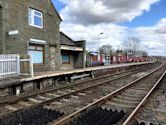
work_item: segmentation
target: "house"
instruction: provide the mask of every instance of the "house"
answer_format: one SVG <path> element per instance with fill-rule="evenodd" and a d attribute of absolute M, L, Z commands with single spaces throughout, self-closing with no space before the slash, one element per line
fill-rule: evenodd
<path fill-rule="evenodd" d="M 85 52 L 86 52 L 85 48 L 86 42 L 84 40 L 80 41 L 75 41 L 73 40 L 68 36 L 64 33 L 62 32 L 60 32 L 60 41 L 61 47 L 60 45 L 61 52 L 62 64 L 61 69 L 66 69 L 81 68 L 85 67 Z"/>
<path fill-rule="evenodd" d="M 0 0 L 0 54 L 31 54 L 34 65 L 34 70 L 36 71 L 47 70 L 52 70 L 59 69 L 60 66 L 61 68 L 60 39 L 60 35 L 59 28 L 61 21 L 61 19 L 58 13 L 54 7 L 51 1 L 52 0 Z"/>

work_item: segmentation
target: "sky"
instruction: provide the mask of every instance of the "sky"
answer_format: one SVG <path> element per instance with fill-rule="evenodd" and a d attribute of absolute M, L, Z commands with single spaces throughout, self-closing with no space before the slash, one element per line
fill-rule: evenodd
<path fill-rule="evenodd" d="M 111 45 L 115 50 L 119 47 L 124 50 L 125 41 L 127 41 L 129 37 L 137 37 L 141 41 L 140 46 L 136 49 L 147 51 L 149 55 L 155 55 L 166 56 L 166 0 L 52 0 L 52 1 L 60 15 L 63 21 L 62 21 L 60 26 L 60 30 L 66 34 L 74 40 L 86 40 L 87 46 L 87 50 L 91 51 L 95 51 L 99 47 L 103 45 Z"/>

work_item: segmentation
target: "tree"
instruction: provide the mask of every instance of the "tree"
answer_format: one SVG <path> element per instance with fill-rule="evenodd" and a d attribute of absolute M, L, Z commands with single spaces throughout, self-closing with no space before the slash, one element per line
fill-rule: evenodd
<path fill-rule="evenodd" d="M 128 37 L 128 39 L 124 42 L 123 43 L 124 48 L 128 55 L 129 54 L 131 56 L 135 56 L 137 51 L 138 51 L 141 43 L 139 38 L 137 37 Z"/>

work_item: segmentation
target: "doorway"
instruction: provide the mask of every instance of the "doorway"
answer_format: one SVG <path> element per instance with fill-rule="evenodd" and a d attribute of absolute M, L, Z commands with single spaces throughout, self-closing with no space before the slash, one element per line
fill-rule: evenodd
<path fill-rule="evenodd" d="M 105 64 L 105 65 L 109 65 L 111 63 L 110 56 L 111 55 L 107 54 L 105 56 L 105 61 L 106 59 Z"/>

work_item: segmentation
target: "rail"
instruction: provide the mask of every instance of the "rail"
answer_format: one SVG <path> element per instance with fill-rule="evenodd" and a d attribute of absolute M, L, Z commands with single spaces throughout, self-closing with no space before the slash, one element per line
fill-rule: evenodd
<path fill-rule="evenodd" d="M 163 65 L 159 67 L 152 71 L 146 75 L 137 79 L 130 83 L 122 87 L 117 90 L 116 90 L 113 92 L 107 95 L 92 103 L 88 105 L 73 113 L 61 119 L 52 125 L 63 125 L 70 121 L 71 120 L 75 118 L 83 112 L 97 105 L 101 104 L 105 102 L 112 97 L 117 94 L 121 92 L 127 88 L 133 85 L 134 84 L 135 84 L 141 80 L 149 76 L 153 73 L 157 71 L 163 67 Z"/>
<path fill-rule="evenodd" d="M 166 71 L 165 71 L 156 83 L 147 94 L 138 105 L 129 116 L 124 122 L 123 125 L 129 125 L 129 124 L 134 116 L 135 116 L 144 103 L 148 100 L 149 96 L 152 94 L 156 87 L 160 84 L 161 80 L 165 77 L 166 73 Z"/>
<path fill-rule="evenodd" d="M 131 72 L 131 73 L 128 73 L 124 75 L 120 75 L 121 74 L 120 72 L 110 76 L 119 75 L 121 76 L 114 77 L 116 78 L 111 78 L 110 80 L 106 80 L 100 83 L 95 84 L 97 85 L 92 85 L 88 87 L 86 86 L 85 88 L 76 90 L 77 91 L 66 93 L 68 94 L 64 94 L 60 96 L 51 98 L 47 100 L 43 101 L 40 103 L 35 104 L 29 107 L 25 107 L 25 108 L 24 107 L 15 111 L 13 111 L 5 113 L 0 114 L 0 118 L 1 117 L 8 115 L 10 113 L 15 113 L 20 111 L 24 109 L 26 109 L 34 108 L 38 106 L 50 104 L 50 103 L 60 99 L 65 98 L 80 92 L 87 90 L 91 88 L 93 88 L 100 85 L 108 83 L 110 81 L 117 80 L 117 79 L 125 77 L 133 74 L 133 73 L 137 73 L 143 70 L 148 69 L 151 67 L 152 69 L 151 65 L 150 67 L 147 67 L 143 69 L 142 68 L 137 70 L 137 71 L 132 72 L 133 70 Z M 10 98 L 6 100 L 4 100 L 1 102 L 0 103 L 2 105 L 8 104 L 8 105 L 17 103 L 17 102 L 22 100 L 26 100 L 26 98 L 33 97 L 37 95 L 43 94 L 48 92 L 55 91 L 61 89 L 70 87 L 68 88 L 72 87 L 68 85 L 63 87 L 62 87 L 44 91 L 37 93 L 33 93 L 23 96 L 19 96 L 16 98 Z M 93 79 L 97 80 L 102 78 L 109 77 L 107 74 L 106 76 L 102 76 L 98 78 L 90 79 L 90 81 L 95 80 Z M 78 82 L 77 84 L 76 84 L 72 86 L 80 85 Z M 122 74 L 124 73 L 123 71 Z"/>
<path fill-rule="evenodd" d="M 87 90 L 91 89 L 91 88 L 99 86 L 105 84 L 109 82 L 111 82 L 118 79 L 126 77 L 135 73 L 137 73 L 143 70 L 145 70 L 153 67 L 150 67 L 152 66 L 148 67 L 147 67 L 143 69 L 138 69 L 138 70 L 133 72 L 131 69 L 131 73 L 127 73 L 127 71 L 125 72 L 126 71 L 116 73 L 111 75 L 106 75 L 98 77 L 91 79 L 86 80 L 79 82 L 74 83 L 72 84 L 68 84 L 61 87 L 52 88 L 47 90 L 41 91 L 36 93 L 32 93 L 21 96 L 17 96 L 14 100 L 13 97 L 10 98 L 6 100 L 1 101 L 3 102 L 0 101 L 0 104 L 5 103 L 13 103 L 20 100 L 20 99 L 24 99 L 28 97 L 35 96 L 37 95 L 46 93 L 55 91 L 60 90 L 66 89 L 69 88 L 78 86 L 86 84 L 88 82 L 94 82 L 95 80 L 106 79 L 108 77 L 113 77 L 112 79 L 103 81 L 104 82 L 99 83 L 89 86 L 86 87 L 82 89 L 78 90 L 74 92 L 72 92 L 69 94 L 66 95 L 68 96 L 73 95 L 73 94 Z M 58 99 L 57 97 L 53 99 Z M 60 99 L 62 97 L 61 95 Z M 62 96 L 65 97 L 67 96 Z"/>

